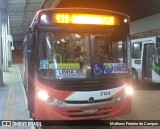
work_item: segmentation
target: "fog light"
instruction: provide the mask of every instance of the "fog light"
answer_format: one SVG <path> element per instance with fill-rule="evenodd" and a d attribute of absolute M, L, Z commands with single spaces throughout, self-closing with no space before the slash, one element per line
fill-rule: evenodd
<path fill-rule="evenodd" d="M 125 89 L 125 93 L 128 95 L 132 95 L 134 92 L 133 88 L 131 86 L 127 86 Z"/>
<path fill-rule="evenodd" d="M 63 102 L 60 100 L 56 100 L 55 102 L 56 106 L 61 107 Z"/>
<path fill-rule="evenodd" d="M 48 97 L 47 102 L 47 103 L 52 104 L 54 101 L 55 100 L 51 97 Z"/>

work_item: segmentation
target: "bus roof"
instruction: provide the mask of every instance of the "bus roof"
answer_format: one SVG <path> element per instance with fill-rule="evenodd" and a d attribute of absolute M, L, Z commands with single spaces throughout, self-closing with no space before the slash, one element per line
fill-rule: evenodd
<path fill-rule="evenodd" d="M 38 21 L 38 17 L 41 13 L 48 12 L 56 12 L 60 13 L 58 12 L 67 13 L 71 12 L 74 13 L 81 13 L 96 14 L 101 14 L 101 15 L 105 14 L 109 15 L 120 16 L 128 19 L 129 20 L 130 20 L 129 16 L 123 13 L 113 11 L 101 9 L 91 8 L 56 8 L 52 9 L 42 9 L 37 11 L 30 26 L 31 29 L 32 25 L 33 27 L 35 23 L 36 25 Z"/>

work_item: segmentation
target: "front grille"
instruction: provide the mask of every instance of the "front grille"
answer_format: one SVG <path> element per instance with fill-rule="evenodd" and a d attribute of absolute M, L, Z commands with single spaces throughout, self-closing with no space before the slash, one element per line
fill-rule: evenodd
<path fill-rule="evenodd" d="M 65 100 L 64 102 L 66 102 L 68 104 L 88 104 L 93 103 L 91 104 L 96 103 L 105 102 L 110 101 L 114 98 L 109 98 L 107 99 L 95 100 L 94 102 L 84 101 L 69 101 Z"/>

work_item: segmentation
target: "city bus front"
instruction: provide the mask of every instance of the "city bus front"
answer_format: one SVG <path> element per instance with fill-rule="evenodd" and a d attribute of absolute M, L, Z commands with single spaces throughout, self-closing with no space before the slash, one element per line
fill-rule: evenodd
<path fill-rule="evenodd" d="M 35 115 L 36 119 L 55 120 L 75 120 L 99 118 L 122 115 L 130 112 L 131 108 L 131 98 L 133 91 L 131 84 L 131 75 L 130 56 L 129 52 L 130 50 L 129 33 L 124 25 L 120 26 L 102 25 L 89 25 L 87 22 L 87 25 L 58 25 L 55 27 L 51 27 L 47 30 L 44 26 L 37 32 L 37 48 L 36 69 L 35 84 L 36 88 Z"/>

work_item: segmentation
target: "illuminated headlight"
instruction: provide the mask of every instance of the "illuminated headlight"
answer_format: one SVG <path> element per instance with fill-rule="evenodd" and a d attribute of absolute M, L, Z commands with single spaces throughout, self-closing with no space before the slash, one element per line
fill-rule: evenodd
<path fill-rule="evenodd" d="M 125 91 L 126 94 L 129 95 L 133 95 L 134 91 L 132 87 L 130 86 L 126 86 Z"/>
<path fill-rule="evenodd" d="M 51 105 L 58 106 L 56 107 L 61 107 L 63 105 L 63 101 L 50 97 L 47 92 L 43 90 L 39 90 L 37 94 L 38 98 L 39 98 L 45 102 Z"/>
<path fill-rule="evenodd" d="M 48 101 L 47 100 L 49 97 L 48 93 L 46 91 L 42 90 L 40 90 L 40 92 L 39 90 L 37 94 L 40 99 L 44 101 Z"/>

